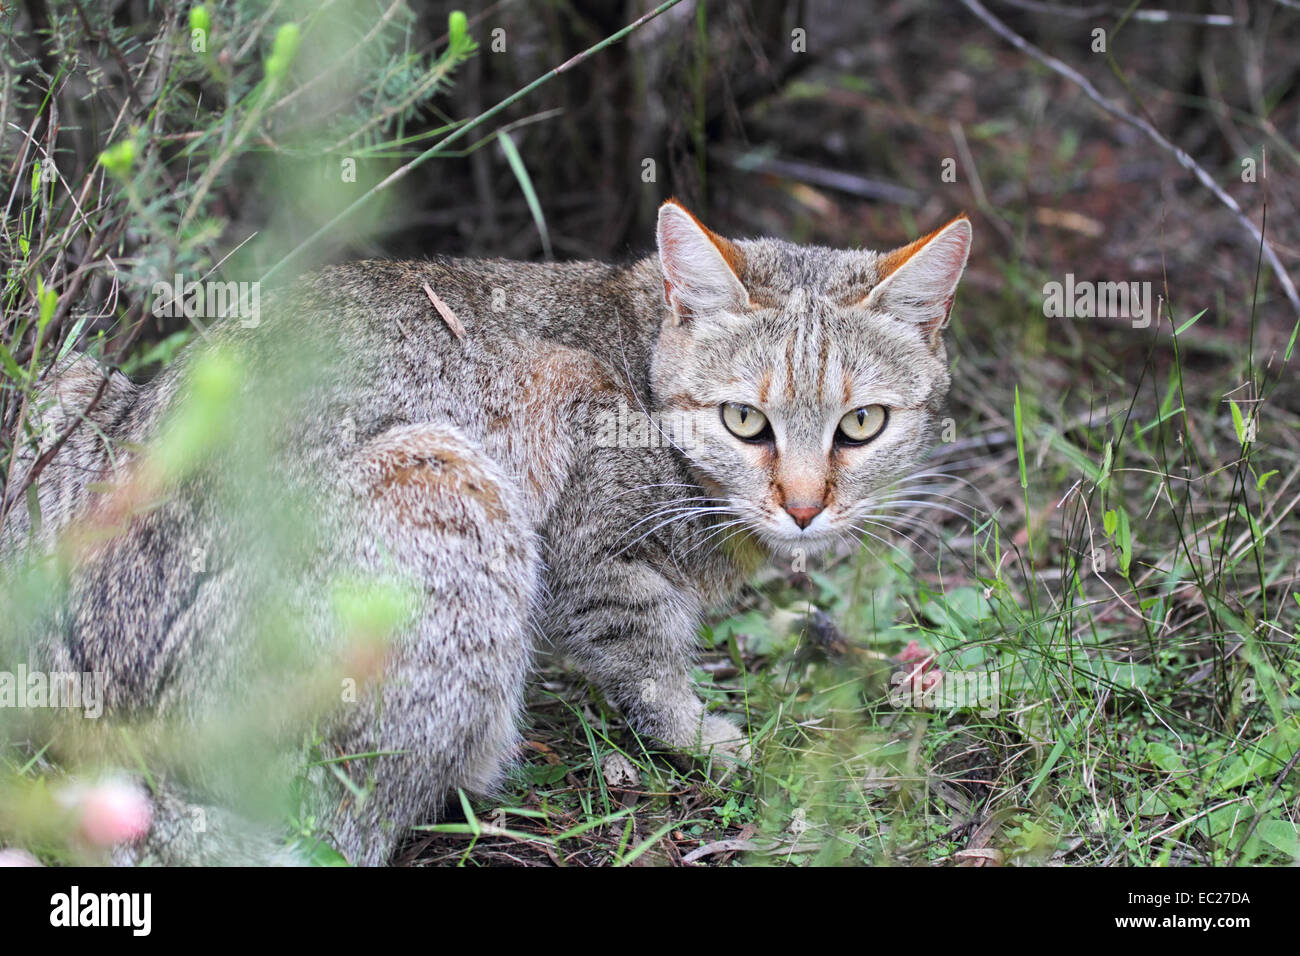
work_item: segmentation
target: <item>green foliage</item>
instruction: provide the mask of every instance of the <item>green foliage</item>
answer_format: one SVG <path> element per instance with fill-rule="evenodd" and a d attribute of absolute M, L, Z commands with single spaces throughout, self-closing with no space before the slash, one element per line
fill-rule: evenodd
<path fill-rule="evenodd" d="M 0 335 L 0 483 L 13 474 L 11 456 L 40 438 L 29 425 L 45 366 L 78 350 L 138 376 L 168 365 L 222 315 L 160 311 L 176 280 L 254 283 L 289 251 L 300 234 L 302 210 L 329 210 L 325 194 L 360 194 L 366 180 L 385 177 L 406 154 L 402 127 L 448 89 L 455 69 L 476 50 L 464 16 L 452 17 L 453 41 L 441 55 L 418 51 L 415 16 L 399 7 L 379 25 L 362 5 L 222 0 L 179 10 L 160 8 L 152 43 L 141 44 L 142 27 L 103 5 L 48 4 L 49 30 L 4 44 L 5 91 L 17 91 L 7 118 L 27 130 L 58 122 L 64 129 L 51 156 L 42 140 L 2 136 L 4 166 L 22 171 L 9 198 Z M 106 763 L 164 776 L 219 775 L 241 794 L 252 817 L 280 821 L 317 783 L 284 777 L 266 728 L 314 714 L 339 693 L 340 679 L 382 658 L 385 643 L 411 612 L 411 594 L 403 581 L 336 579 L 329 599 L 338 654 L 307 653 L 321 641 L 286 599 L 295 570 L 321 548 L 311 506 L 265 470 L 266 449 L 300 393 L 297 383 L 320 374 L 323 353 L 304 340 L 273 383 L 251 381 L 245 356 L 230 344 L 198 351 L 184 369 L 182 396 L 147 451 L 119 446 L 112 453 L 134 461 L 123 483 L 101 488 L 122 521 L 145 514 L 194 482 L 205 482 L 214 507 L 228 508 L 223 530 L 259 543 L 251 555 L 267 593 L 241 624 L 249 644 L 242 670 L 191 727 L 133 725 L 104 740 L 94 721 L 58 721 L 57 714 L 0 712 L 0 844 L 27 845 L 54 860 L 91 863 L 99 859 L 75 842 L 70 814 L 54 812 L 60 776 L 93 776 Z M 51 561 L 8 569 L 0 585 L 2 671 L 30 655 L 26 641 L 41 633 L 80 553 L 113 532 L 89 519 L 69 528 Z M 304 809 L 290 835 L 318 865 L 337 864 L 320 844 L 315 817 Z M 35 527 L 41 522 L 34 490 L 3 486 L 5 507 L 29 507 Z M 55 734 L 59 745 L 32 760 L 19 741 Z M 237 451 L 247 468 L 214 476 L 211 464 Z M 275 211 L 250 231 L 237 216 L 258 208 Z M 359 169 L 351 184 L 337 172 L 345 160 Z M 322 182 L 322 163 L 337 182 Z"/>

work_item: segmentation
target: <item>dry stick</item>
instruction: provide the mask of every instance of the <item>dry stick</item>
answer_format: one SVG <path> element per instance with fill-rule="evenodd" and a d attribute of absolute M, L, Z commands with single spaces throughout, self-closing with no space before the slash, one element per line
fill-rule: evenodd
<path fill-rule="evenodd" d="M 422 288 L 457 339 L 462 342 L 466 335 L 464 327 L 454 312 L 430 287 L 428 283 L 424 281 Z"/>
<path fill-rule="evenodd" d="M 547 72 L 457 129 L 368 190 L 341 212 L 314 232 L 265 273 L 260 280 L 266 281 L 283 269 L 287 264 L 329 232 L 379 192 L 401 179 L 412 170 L 437 154 L 446 146 L 557 76 L 577 66 L 594 54 L 619 41 L 641 26 L 677 4 L 682 0 L 666 0 L 627 26 Z"/>
<path fill-rule="evenodd" d="M 961 0 L 963 5 L 1009 43 L 1075 84 L 1095 103 L 1108 113 L 1140 130 L 1159 146 L 1174 155 L 1180 165 L 1189 171 L 1224 205 L 1233 212 L 1239 222 L 1250 234 L 1268 262 L 1296 313 L 1300 318 L 1300 294 L 1262 233 L 1246 215 L 1236 200 L 1224 191 L 1196 160 L 1162 134 L 1148 121 L 1130 113 L 1100 93 L 1090 81 L 1068 65 L 1043 51 L 1013 31 L 991 13 L 977 0 Z"/>
<path fill-rule="evenodd" d="M 63 432 L 51 446 L 36 459 L 20 488 L 10 487 L 8 493 L 0 503 L 0 521 L 6 516 L 18 499 L 36 479 L 69 438 L 98 404 L 102 398 L 110 379 L 109 373 L 105 372 L 99 385 L 90 402 L 71 425 Z"/>
<path fill-rule="evenodd" d="M 1193 23 L 1216 27 L 1230 27 L 1239 23 L 1232 15 L 1188 13 L 1163 10 L 1128 10 L 1100 5 L 1088 7 L 1069 7 L 1031 0 L 1004 0 L 1008 5 L 1033 12 L 1074 19 L 1092 19 L 1103 16 L 1125 17 L 1137 21 L 1160 23 Z"/>

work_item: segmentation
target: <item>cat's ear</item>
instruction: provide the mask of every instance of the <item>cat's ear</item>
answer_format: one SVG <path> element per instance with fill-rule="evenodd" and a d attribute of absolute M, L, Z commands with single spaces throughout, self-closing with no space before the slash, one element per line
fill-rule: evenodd
<path fill-rule="evenodd" d="M 964 271 L 972 238 L 972 229 L 969 219 L 963 214 L 936 231 L 894 251 L 881 255 L 877 261 L 879 281 L 863 302 L 866 307 L 888 312 L 902 320 L 920 326 L 933 346 L 938 344 L 940 332 L 946 326 L 958 283 Z"/>
<path fill-rule="evenodd" d="M 657 232 L 658 250 L 665 287 L 665 298 L 679 321 L 724 311 L 738 311 L 748 303 L 748 294 L 739 278 L 743 268 L 743 254 L 735 244 L 709 230 L 684 207 L 670 198 L 659 209 Z"/>

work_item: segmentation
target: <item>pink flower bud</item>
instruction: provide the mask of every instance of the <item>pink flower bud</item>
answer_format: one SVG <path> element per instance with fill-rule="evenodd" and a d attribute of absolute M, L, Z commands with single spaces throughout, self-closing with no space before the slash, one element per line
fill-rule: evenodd
<path fill-rule="evenodd" d="M 897 656 L 898 661 L 904 663 L 915 661 L 921 661 L 923 671 L 930 667 L 936 655 L 933 651 L 922 649 L 914 638 Z"/>
<path fill-rule="evenodd" d="M 93 845 L 106 847 L 135 840 L 147 833 L 151 823 L 151 806 L 147 795 L 136 785 L 110 779 L 82 790 L 77 805 L 80 817 L 80 828 L 82 836 Z"/>

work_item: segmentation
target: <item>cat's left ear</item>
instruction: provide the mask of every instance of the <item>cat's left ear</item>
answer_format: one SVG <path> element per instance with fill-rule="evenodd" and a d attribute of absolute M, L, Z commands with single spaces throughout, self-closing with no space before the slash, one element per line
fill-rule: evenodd
<path fill-rule="evenodd" d="M 942 329 L 946 327 L 958 283 L 964 271 L 972 238 L 972 229 L 969 219 L 963 214 L 936 231 L 892 252 L 881 255 L 877 261 L 879 282 L 864 300 L 864 307 L 889 312 L 902 320 L 921 327 L 933 347 L 938 344 Z"/>

